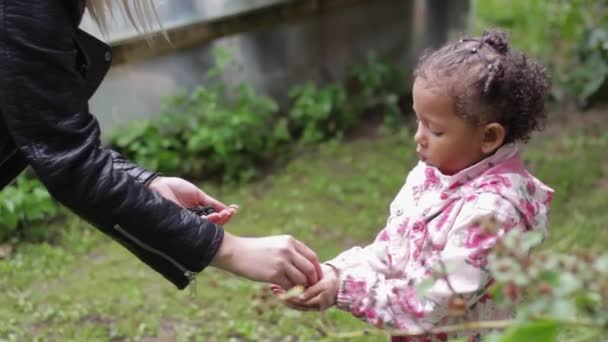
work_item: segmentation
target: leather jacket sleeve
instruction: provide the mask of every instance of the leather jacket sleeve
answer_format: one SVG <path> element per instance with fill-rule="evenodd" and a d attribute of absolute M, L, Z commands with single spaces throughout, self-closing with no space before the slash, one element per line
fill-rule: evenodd
<path fill-rule="evenodd" d="M 117 152 L 111 149 L 107 149 L 108 153 L 112 156 L 113 164 L 113 168 L 116 170 L 120 170 L 130 175 L 134 180 L 147 186 L 156 178 L 161 175 L 159 173 L 151 171 L 145 168 L 140 166 L 133 163 Z"/>
<path fill-rule="evenodd" d="M 126 247 L 143 261 L 168 279 L 181 289 L 186 287 L 195 274 L 207 266 L 217 251 L 223 239 L 223 230 L 218 226 L 195 215 L 147 189 L 145 184 L 152 174 L 131 164 L 119 155 L 101 146 L 98 121 L 88 112 L 88 98 L 83 76 L 77 70 L 77 52 L 74 41 L 76 29 L 72 23 L 73 19 L 63 0 L 43 0 L 21 1 L 0 0 L 0 114 L 17 148 L 34 170 L 54 198 Z"/>

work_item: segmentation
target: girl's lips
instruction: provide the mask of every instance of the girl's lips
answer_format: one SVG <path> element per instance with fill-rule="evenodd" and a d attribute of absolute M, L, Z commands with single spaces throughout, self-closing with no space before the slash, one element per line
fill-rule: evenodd
<path fill-rule="evenodd" d="M 416 156 L 417 154 L 418 159 L 424 162 L 426 161 L 426 156 L 422 153 L 418 151 L 416 151 Z"/>

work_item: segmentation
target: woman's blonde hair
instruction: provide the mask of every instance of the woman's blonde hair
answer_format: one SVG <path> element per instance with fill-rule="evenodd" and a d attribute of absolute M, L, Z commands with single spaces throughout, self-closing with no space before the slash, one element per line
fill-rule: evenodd
<path fill-rule="evenodd" d="M 155 23 L 160 24 L 160 21 L 153 0 L 86 0 L 86 6 L 91 16 L 96 23 L 103 34 L 107 34 L 108 30 L 109 22 L 115 14 L 116 9 L 125 16 L 138 32 L 150 33 Z"/>

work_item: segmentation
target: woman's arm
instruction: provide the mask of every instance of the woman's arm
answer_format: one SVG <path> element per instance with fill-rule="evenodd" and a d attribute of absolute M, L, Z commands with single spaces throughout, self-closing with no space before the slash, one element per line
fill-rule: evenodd
<path fill-rule="evenodd" d="M 209 264 L 222 242 L 223 232 L 221 228 L 185 210 L 149 190 L 144 184 L 122 167 L 110 151 L 100 146 L 98 123 L 88 111 L 84 80 L 76 68 L 75 29 L 72 25 L 71 16 L 64 1 L 53 0 L 20 2 L 3 0 L 0 9 L 2 24 L 0 28 L 0 54 L 2 62 L 0 66 L 0 106 L 1 116 L 21 154 L 25 157 L 53 197 L 121 243 L 148 264 L 181 288 L 185 287 L 193 276 Z"/>
<path fill-rule="evenodd" d="M 111 151 L 100 146 L 100 130 L 96 119 L 88 112 L 87 99 L 90 92 L 82 76 L 77 70 L 77 51 L 74 41 L 76 34 L 68 4 L 63 0 L 0 1 L 0 111 L 1 117 L 20 152 L 35 171 L 53 197 L 123 245 L 144 262 L 162 274 L 179 288 L 183 288 L 213 260 L 215 265 L 251 279 L 265 281 L 280 281 L 285 287 L 307 281 L 316 282 L 320 272 L 316 256 L 298 241 L 288 236 L 253 239 L 244 239 L 231 236 L 224 242 L 224 229 L 164 198 L 146 187 L 153 175 L 125 163 Z M 247 266 L 250 260 L 257 260 L 258 264 Z"/>

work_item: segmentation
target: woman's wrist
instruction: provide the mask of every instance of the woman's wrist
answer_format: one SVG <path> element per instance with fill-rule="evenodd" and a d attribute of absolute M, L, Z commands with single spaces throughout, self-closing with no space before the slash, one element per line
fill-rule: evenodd
<path fill-rule="evenodd" d="M 150 175 L 147 176 L 143 183 L 146 187 L 151 188 L 152 184 L 156 182 L 158 180 L 162 178 L 162 174 L 157 172 L 151 172 L 150 170 Z"/>
<path fill-rule="evenodd" d="M 233 271 L 234 261 L 236 246 L 238 243 L 240 238 L 231 234 L 224 232 L 224 237 L 222 242 L 217 252 L 211 262 L 210 265 L 214 267 L 222 269 L 228 271 Z"/>
<path fill-rule="evenodd" d="M 150 190 L 155 190 L 157 184 L 159 184 L 159 182 L 162 177 L 158 175 L 148 180 L 144 183 Z"/>

